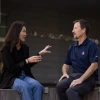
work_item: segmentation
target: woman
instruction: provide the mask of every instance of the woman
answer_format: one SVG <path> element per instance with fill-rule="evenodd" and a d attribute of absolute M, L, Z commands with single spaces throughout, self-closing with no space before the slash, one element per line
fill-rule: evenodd
<path fill-rule="evenodd" d="M 50 53 L 51 52 L 46 50 L 52 46 L 47 46 L 36 55 L 38 56 L 33 56 L 29 57 L 29 50 L 28 46 L 22 43 L 25 39 L 27 34 L 26 33 L 26 27 L 24 22 L 16 21 L 10 27 L 8 31 L 7 35 L 5 39 L 5 41 L 1 49 L 3 64 L 5 66 L 3 66 L 1 78 L 0 83 L 0 88 L 10 88 L 14 89 L 18 91 L 21 97 L 21 100 L 40 100 L 42 99 L 43 87 L 37 80 L 35 80 L 31 72 L 31 67 L 42 60 L 41 54 L 42 55 L 48 53 Z"/>

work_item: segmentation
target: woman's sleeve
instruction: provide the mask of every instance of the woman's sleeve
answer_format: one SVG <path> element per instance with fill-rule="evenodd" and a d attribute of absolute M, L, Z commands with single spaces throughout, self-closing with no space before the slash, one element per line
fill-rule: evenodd
<path fill-rule="evenodd" d="M 24 66 L 26 63 L 27 62 L 23 61 L 17 64 L 15 64 L 14 60 L 10 52 L 10 47 L 9 46 L 5 46 L 2 51 L 2 58 L 4 66 L 8 69 L 8 71 L 13 73 L 16 72 L 16 73 L 21 71 L 21 70 Z"/>
<path fill-rule="evenodd" d="M 36 64 L 38 63 L 30 63 L 30 67 L 32 67 Z M 39 53 L 36 54 L 39 55 Z"/>

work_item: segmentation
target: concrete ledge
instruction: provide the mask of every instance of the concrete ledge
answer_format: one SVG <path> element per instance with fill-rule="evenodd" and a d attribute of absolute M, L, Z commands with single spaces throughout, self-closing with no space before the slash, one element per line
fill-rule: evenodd
<path fill-rule="evenodd" d="M 88 94 L 85 95 L 87 96 L 84 96 L 82 100 L 100 100 L 100 87 L 96 87 L 93 91 Z"/>
<path fill-rule="evenodd" d="M 11 89 L 0 89 L 0 100 L 21 100 L 19 93 L 15 90 Z M 43 99 L 41 100 L 59 100 L 58 95 L 57 95 L 55 86 L 51 87 L 51 86 L 46 87 L 48 86 L 45 87 L 44 85 L 45 92 L 44 90 L 43 97 Z M 100 100 L 100 87 L 96 87 L 93 91 L 82 98 L 81 100 Z"/>
<path fill-rule="evenodd" d="M 48 87 L 48 92 L 46 89 L 46 93 L 45 91 L 43 95 L 43 100 L 59 100 L 58 96 L 56 92 L 56 88 L 54 87 Z M 100 100 L 100 87 L 96 87 L 93 91 L 88 94 L 86 94 L 83 98 L 82 96 L 81 100 Z M 47 88 L 47 87 L 46 86 L 46 88 Z"/>
<path fill-rule="evenodd" d="M 20 97 L 20 96 L 16 90 L 10 89 L 0 89 L 0 100 L 21 100 Z"/>

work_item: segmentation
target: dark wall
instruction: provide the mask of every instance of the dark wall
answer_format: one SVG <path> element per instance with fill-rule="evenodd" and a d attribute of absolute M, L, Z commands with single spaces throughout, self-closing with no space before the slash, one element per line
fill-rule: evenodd
<path fill-rule="evenodd" d="M 58 80 L 62 74 L 62 66 L 64 62 L 66 56 L 66 52 L 68 48 L 70 45 L 71 44 L 74 42 L 70 40 L 71 41 L 57 40 L 46 38 L 45 37 L 43 38 L 37 36 L 37 37 L 32 36 L 28 36 L 26 40 L 26 44 L 29 45 L 30 49 L 30 53 L 31 57 L 33 55 L 35 55 L 47 45 L 48 45 L 48 44 L 52 46 L 53 47 L 49 49 L 51 52 L 51 54 L 48 54 L 41 57 L 43 58 L 41 62 L 37 64 L 32 68 L 32 72 L 33 74 L 36 78 L 37 79 L 42 83 L 57 83 Z M 70 65 L 70 68 L 69 73 L 71 73 L 72 69 Z M 100 67 L 99 69 L 99 77 L 100 75 Z M 99 62 L 100 64 L 100 61 Z M 100 77 L 99 78 L 100 80 Z"/>
<path fill-rule="evenodd" d="M 100 36 L 99 32 L 100 26 L 100 21 L 99 8 L 94 6 L 85 6 L 87 7 L 80 5 L 83 7 L 73 6 L 73 5 L 69 7 L 68 8 L 64 6 L 65 7 L 56 7 L 52 6 L 48 7 L 42 6 L 38 6 L 38 4 L 35 6 L 29 5 L 29 2 L 27 5 L 23 3 L 14 3 L 10 2 L 6 3 L 2 1 L 3 2 L 1 11 L 7 14 L 7 19 L 8 27 L 12 22 L 17 20 L 21 20 L 25 21 L 27 25 L 27 29 L 28 33 L 35 31 L 37 31 L 39 33 L 48 33 L 61 34 L 65 34 L 69 36 L 72 36 L 72 33 L 71 33 L 73 26 L 72 21 L 78 19 L 83 18 L 89 21 L 91 26 L 91 28 L 89 36 L 91 38 L 96 39 L 96 38 L 100 40 Z"/>
<path fill-rule="evenodd" d="M 99 32 L 100 26 L 100 21 L 99 10 L 98 8 L 86 7 L 76 7 L 72 5 L 71 7 L 55 7 L 53 6 L 49 7 L 41 6 L 43 7 L 36 5 L 38 6 L 33 6 L 28 3 L 28 5 L 24 5 L 24 1 L 23 3 L 10 3 L 12 2 L 7 3 L 3 2 L 2 5 L 2 12 L 7 14 L 7 25 L 9 29 L 9 25 L 14 21 L 18 20 L 22 20 L 26 22 L 27 28 L 27 33 L 31 33 L 35 31 L 39 34 L 43 34 L 45 35 L 50 33 L 57 34 L 62 34 L 65 36 L 73 37 L 71 32 L 73 27 L 72 21 L 78 19 L 83 18 L 89 21 L 91 26 L 91 28 L 90 32 L 88 36 L 92 39 L 96 39 L 100 41 L 100 36 Z M 36 78 L 37 79 L 42 83 L 56 83 L 60 77 L 62 73 L 61 72 L 61 68 L 65 59 L 66 51 L 69 46 L 73 41 L 69 40 L 70 41 L 58 40 L 46 38 L 34 37 L 33 36 L 31 37 L 28 36 L 27 40 L 26 38 L 26 44 L 28 44 L 30 48 L 30 55 L 35 55 L 42 49 L 47 45 L 52 45 L 52 47 L 50 50 L 53 52 L 44 56 L 43 57 L 43 61 L 33 67 L 32 70 L 33 73 Z M 70 71 L 71 73 L 71 68 Z M 74 7 L 76 8 L 73 8 Z M 99 62 L 100 64 L 100 61 Z"/>
<path fill-rule="evenodd" d="M 41 57 L 43 58 L 41 62 L 35 65 L 32 69 L 33 74 L 36 78 L 37 79 L 41 82 L 44 83 L 57 83 L 58 80 L 62 74 L 61 71 L 61 69 L 65 59 L 67 49 L 69 46 L 73 41 L 69 41 L 67 42 L 63 40 L 53 40 L 48 38 L 44 38 L 31 36 L 32 37 L 28 36 L 25 43 L 30 47 L 30 55 L 35 55 L 47 45 L 51 45 L 53 47 L 49 49 L 51 52 L 51 54 L 47 54 Z M 69 72 L 70 73 L 71 71 L 71 67 Z"/>

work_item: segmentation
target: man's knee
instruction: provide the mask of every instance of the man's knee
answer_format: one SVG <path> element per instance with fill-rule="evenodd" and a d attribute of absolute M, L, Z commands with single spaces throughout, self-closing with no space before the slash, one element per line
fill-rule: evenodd
<path fill-rule="evenodd" d="M 69 86 L 70 85 L 69 80 L 68 81 L 66 77 L 65 79 L 64 79 L 57 83 L 56 88 L 58 89 L 62 89 L 66 90 Z"/>
<path fill-rule="evenodd" d="M 61 90 L 62 89 L 62 85 L 61 82 L 58 82 L 56 86 L 57 91 L 58 90 Z"/>
<path fill-rule="evenodd" d="M 75 89 L 71 88 L 68 88 L 66 91 L 66 95 L 69 96 L 71 95 L 72 97 L 73 95 L 78 93 Z"/>
<path fill-rule="evenodd" d="M 59 88 L 60 86 L 60 82 L 58 82 L 56 86 L 56 88 Z"/>

